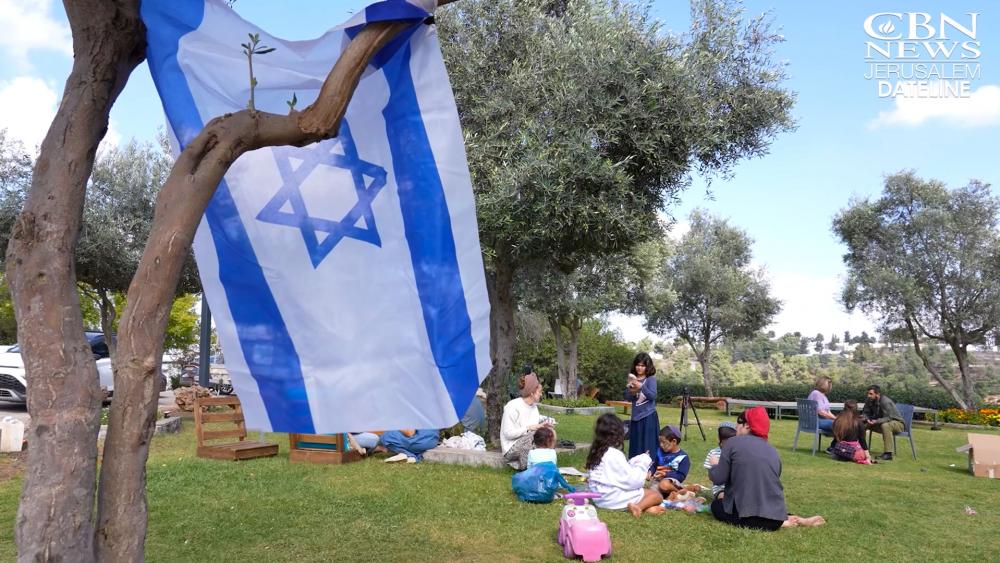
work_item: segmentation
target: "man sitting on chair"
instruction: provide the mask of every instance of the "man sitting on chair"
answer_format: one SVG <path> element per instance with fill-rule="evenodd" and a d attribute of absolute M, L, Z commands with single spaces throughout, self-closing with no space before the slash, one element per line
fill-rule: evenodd
<path fill-rule="evenodd" d="M 894 434 L 904 430 L 904 422 L 894 402 L 888 397 L 882 394 L 879 385 L 870 385 L 867 391 L 867 399 L 862 411 L 862 416 L 865 420 L 867 427 L 873 431 L 881 433 L 883 437 L 884 451 L 880 459 L 885 460 L 891 460 L 894 452 Z"/>

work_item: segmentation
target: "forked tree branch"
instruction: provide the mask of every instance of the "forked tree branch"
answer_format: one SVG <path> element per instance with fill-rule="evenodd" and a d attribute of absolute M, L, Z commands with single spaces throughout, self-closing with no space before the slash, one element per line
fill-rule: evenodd
<path fill-rule="evenodd" d="M 121 316 L 117 361 L 115 367 L 115 401 L 112 405 L 100 479 L 96 551 L 98 560 L 141 560 L 146 529 L 145 476 L 144 467 L 153 430 L 157 399 L 156 375 L 161 363 L 165 331 L 175 291 L 198 224 L 224 175 L 239 156 L 257 148 L 285 145 L 302 146 L 335 136 L 352 95 L 370 58 L 404 29 L 415 24 L 411 22 L 375 22 L 365 27 L 348 45 L 328 75 L 315 102 L 302 111 L 280 115 L 246 109 L 214 119 L 182 150 L 157 198 L 154 219 L 147 244 L 128 292 L 127 304 Z"/>

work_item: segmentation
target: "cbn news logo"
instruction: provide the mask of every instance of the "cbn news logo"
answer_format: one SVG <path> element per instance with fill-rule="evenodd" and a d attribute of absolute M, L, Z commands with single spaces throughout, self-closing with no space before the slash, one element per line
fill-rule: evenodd
<path fill-rule="evenodd" d="M 869 39 L 865 42 L 866 79 L 875 81 L 878 97 L 944 98 L 967 97 L 971 94 L 971 83 L 983 77 L 979 60 L 981 53 L 981 44 L 977 37 L 979 12 L 967 12 L 956 18 L 942 12 L 935 15 L 925 12 L 879 12 L 869 15 L 864 21 L 863 28 Z"/>

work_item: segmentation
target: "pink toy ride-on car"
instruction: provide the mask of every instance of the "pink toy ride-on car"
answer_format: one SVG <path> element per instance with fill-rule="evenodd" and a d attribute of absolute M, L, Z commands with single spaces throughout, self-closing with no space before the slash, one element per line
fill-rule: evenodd
<path fill-rule="evenodd" d="M 601 494 L 590 492 L 577 492 L 564 495 L 569 502 L 564 506 L 559 526 L 558 540 L 563 549 L 565 557 L 570 558 L 581 556 L 585 562 L 599 562 L 603 556 L 611 554 L 612 550 L 610 535 L 606 525 L 599 520 L 595 507 L 589 503 L 588 499 L 599 498 Z"/>

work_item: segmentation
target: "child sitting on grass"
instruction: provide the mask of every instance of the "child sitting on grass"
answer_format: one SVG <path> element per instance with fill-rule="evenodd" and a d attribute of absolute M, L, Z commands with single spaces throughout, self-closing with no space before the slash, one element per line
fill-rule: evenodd
<path fill-rule="evenodd" d="M 718 440 L 718 447 L 711 449 L 707 455 L 703 465 L 706 470 L 719 463 L 723 444 L 730 438 L 736 436 L 736 432 L 735 425 L 729 422 L 722 422 L 717 430 Z M 712 490 L 712 499 L 723 498 L 725 485 L 721 484 L 717 485 L 713 483 Z"/>
<path fill-rule="evenodd" d="M 659 515 L 665 512 L 662 502 L 664 498 L 674 499 L 681 493 L 693 496 L 701 487 L 695 486 L 690 493 L 683 484 L 690 469 L 690 458 L 679 446 L 681 439 L 679 430 L 670 424 L 661 429 L 658 438 L 658 448 L 656 454 L 656 471 L 651 476 L 654 482 L 650 490 L 657 494 L 647 494 L 638 502 L 626 506 L 632 515 L 638 518 L 644 513 Z"/>
<path fill-rule="evenodd" d="M 690 469 L 690 458 L 679 446 L 681 439 L 679 430 L 670 424 L 661 429 L 658 440 L 659 446 L 656 455 L 657 466 L 656 471 L 652 476 L 654 481 L 658 481 L 657 486 L 660 493 L 665 497 L 674 492 L 680 491 Z"/>
<path fill-rule="evenodd" d="M 591 491 L 602 495 L 593 502 L 599 508 L 618 510 L 628 508 L 632 511 L 632 506 L 640 503 L 651 506 L 660 504 L 663 496 L 654 488 L 646 489 L 645 484 L 652 461 L 648 453 L 642 453 L 628 460 L 621 449 L 624 441 L 623 422 L 615 414 L 607 413 L 600 416 L 596 422 L 594 435 L 585 466 L 590 471 L 589 482 Z"/>
<path fill-rule="evenodd" d="M 533 449 L 529 451 L 527 458 L 527 467 L 531 467 L 539 463 L 548 462 L 557 463 L 557 457 L 556 450 L 554 449 L 556 442 L 556 433 L 552 428 L 544 426 L 536 430 L 533 437 Z"/>

